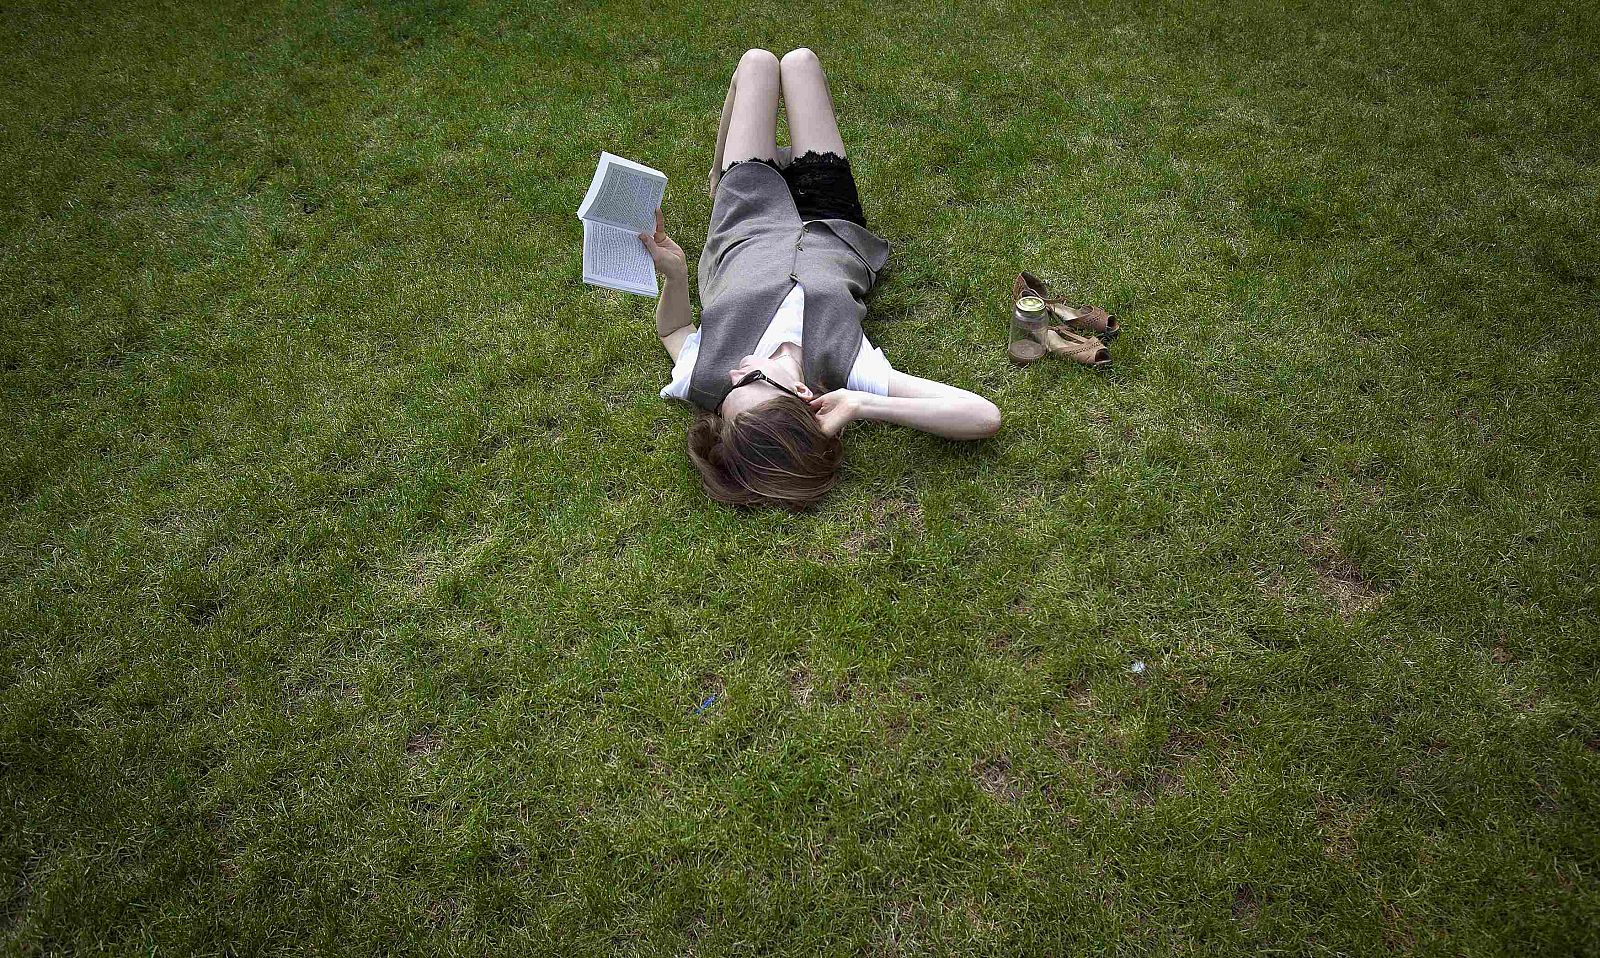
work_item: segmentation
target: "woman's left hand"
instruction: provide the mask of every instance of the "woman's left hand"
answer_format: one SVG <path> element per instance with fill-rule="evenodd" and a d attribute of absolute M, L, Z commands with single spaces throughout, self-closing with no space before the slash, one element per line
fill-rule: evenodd
<path fill-rule="evenodd" d="M 861 398 L 859 392 L 849 389 L 837 389 L 810 400 L 810 405 L 817 418 L 822 431 L 828 436 L 836 436 L 852 421 L 857 418 L 861 408 Z"/>
<path fill-rule="evenodd" d="M 686 256 L 681 247 L 667 235 L 661 210 L 659 206 L 655 212 L 655 228 L 653 233 L 644 233 L 638 234 L 660 274 L 669 281 L 687 281 Z"/>

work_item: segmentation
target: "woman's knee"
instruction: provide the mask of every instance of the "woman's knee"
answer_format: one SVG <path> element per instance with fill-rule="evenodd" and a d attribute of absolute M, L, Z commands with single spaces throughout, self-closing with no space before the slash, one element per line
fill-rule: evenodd
<path fill-rule="evenodd" d="M 804 70 L 821 70 L 820 60 L 812 49 L 805 47 L 801 47 L 790 51 L 783 56 L 780 62 L 782 72 L 789 73 Z"/>
<path fill-rule="evenodd" d="M 779 70 L 779 61 L 776 55 L 770 51 L 758 48 L 753 48 L 746 51 L 741 57 L 738 67 L 738 73 L 742 76 L 764 75 L 771 76 L 777 75 Z"/>

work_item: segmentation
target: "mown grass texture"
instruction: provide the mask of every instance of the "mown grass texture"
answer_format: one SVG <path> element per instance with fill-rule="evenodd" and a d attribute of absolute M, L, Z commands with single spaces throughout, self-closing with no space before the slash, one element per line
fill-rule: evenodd
<path fill-rule="evenodd" d="M 435 2 L 21 4 L 0 21 L 0 250 L 0 939 L 9 953 L 753 954 L 1571 954 L 1600 952 L 1596 428 L 1600 16 L 1579 3 L 589 4 Z M 668 227 L 694 256 L 710 213 L 702 185 L 728 74 L 743 49 L 813 47 L 828 71 L 869 217 L 895 248 L 867 328 L 897 367 L 990 395 L 1007 420 L 994 440 L 963 445 L 876 424 L 850 427 L 846 481 L 814 516 L 731 512 L 704 498 L 682 448 L 689 411 L 655 397 L 668 371 L 645 300 L 581 285 L 575 208 L 602 148 L 668 172 Z M 1005 363 L 1006 294 L 1020 267 L 1124 318 L 1115 376 Z"/>

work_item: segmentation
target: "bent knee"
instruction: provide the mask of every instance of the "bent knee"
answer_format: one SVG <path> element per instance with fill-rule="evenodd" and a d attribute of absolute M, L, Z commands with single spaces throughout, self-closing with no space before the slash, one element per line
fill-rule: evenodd
<path fill-rule="evenodd" d="M 775 72 L 779 65 L 778 57 L 770 51 L 758 48 L 748 49 L 741 57 L 738 68 L 741 73 L 758 72 L 771 73 Z"/>
<path fill-rule="evenodd" d="M 790 51 L 781 58 L 781 68 L 787 72 L 801 69 L 820 68 L 820 60 L 813 50 L 807 47 L 801 47 Z"/>

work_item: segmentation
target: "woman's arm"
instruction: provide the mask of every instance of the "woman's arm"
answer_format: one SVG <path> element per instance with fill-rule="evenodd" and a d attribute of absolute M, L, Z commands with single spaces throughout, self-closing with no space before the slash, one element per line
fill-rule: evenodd
<path fill-rule="evenodd" d="M 835 390 L 810 401 L 825 433 L 836 434 L 850 422 L 859 419 L 870 419 L 904 425 L 947 438 L 959 440 L 974 440 L 995 435 L 1001 424 L 1001 412 L 992 402 L 968 390 L 891 370 L 888 396 L 847 389 Z"/>
<path fill-rule="evenodd" d="M 663 276 L 661 291 L 656 310 L 656 330 L 665 348 L 675 362 L 685 340 L 693 331 L 687 275 L 679 277 Z"/>
<path fill-rule="evenodd" d="M 655 215 L 655 233 L 640 233 L 639 237 L 649 253 L 662 279 L 656 314 L 656 327 L 658 336 L 671 357 L 676 360 L 684 341 L 693 330 L 686 256 L 680 246 L 667 235 L 661 210 L 657 208 Z"/>

